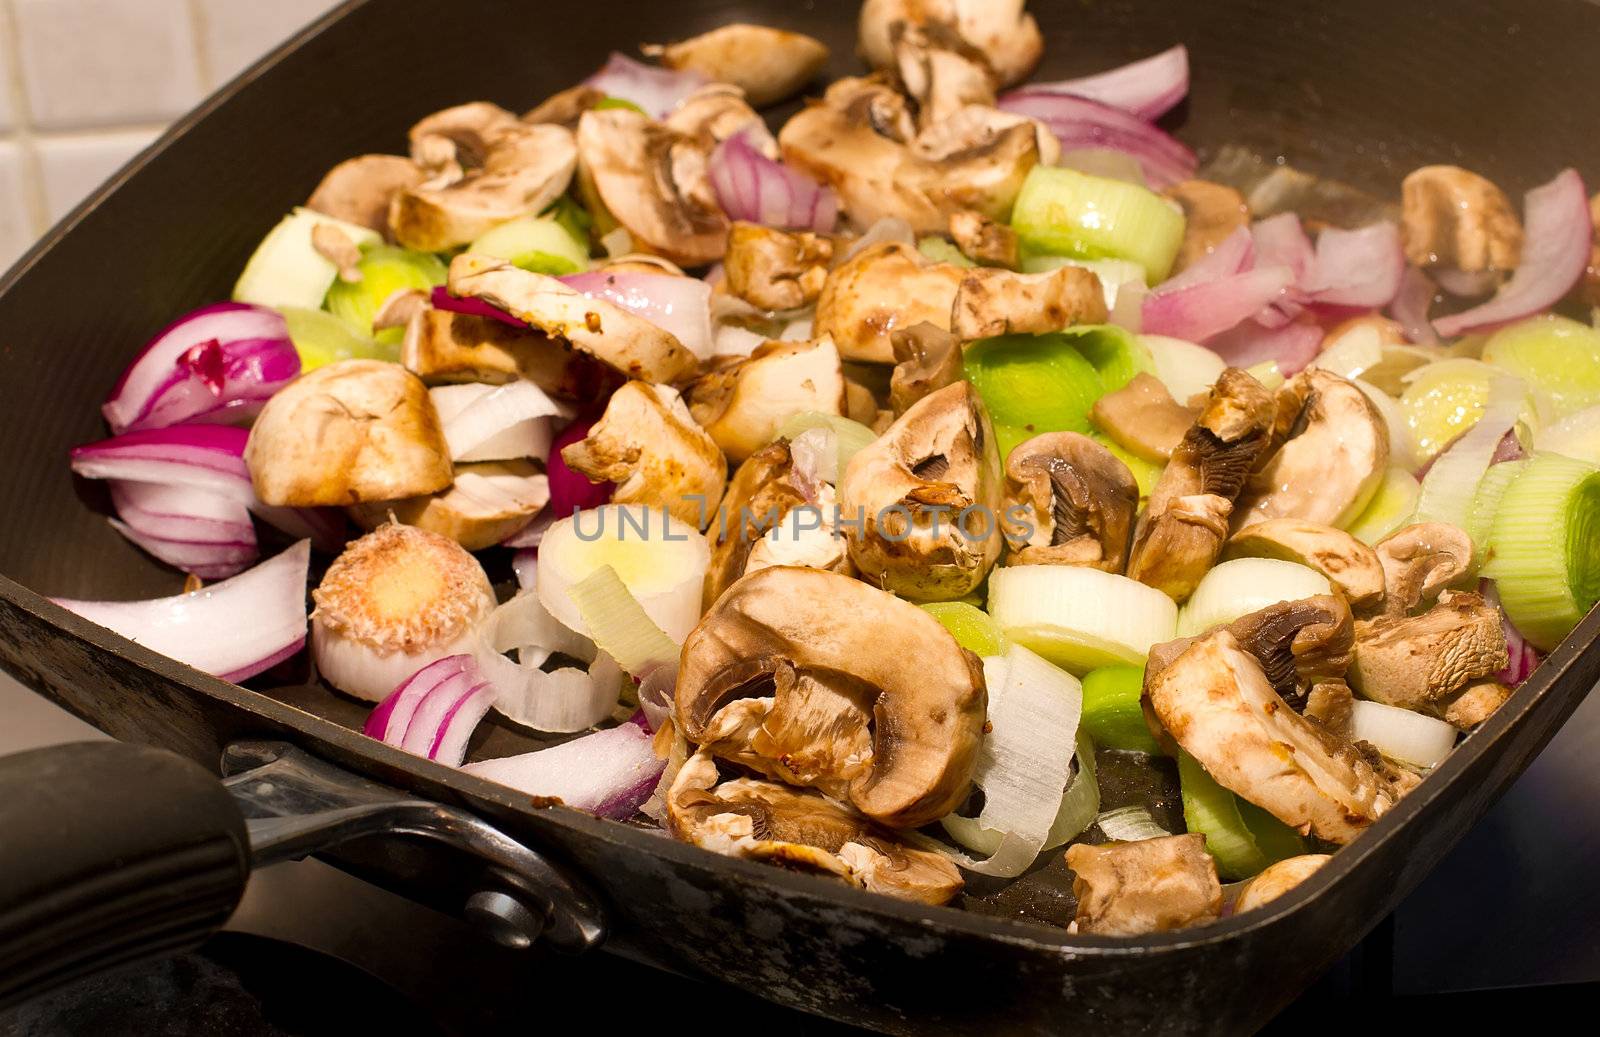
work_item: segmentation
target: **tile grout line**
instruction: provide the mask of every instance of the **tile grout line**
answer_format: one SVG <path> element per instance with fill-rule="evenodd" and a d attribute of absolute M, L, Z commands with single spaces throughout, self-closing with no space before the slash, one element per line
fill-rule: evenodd
<path fill-rule="evenodd" d="M 202 94 L 208 93 L 215 88 L 212 64 L 205 40 L 208 19 L 204 10 L 201 0 L 187 0 L 192 37 L 192 47 L 198 75 L 201 81 Z"/>
<path fill-rule="evenodd" d="M 41 161 L 37 150 L 31 112 L 21 63 L 20 30 L 13 0 L 0 0 L 0 39 L 7 52 L 8 70 L 7 81 L 4 86 L 11 96 L 14 126 L 11 135 L 19 148 L 26 196 L 25 200 L 35 238 L 45 233 L 51 224 Z"/>

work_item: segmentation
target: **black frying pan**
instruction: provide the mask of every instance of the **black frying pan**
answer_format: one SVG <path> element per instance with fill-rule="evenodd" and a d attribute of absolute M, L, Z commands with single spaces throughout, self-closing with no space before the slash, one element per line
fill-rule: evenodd
<path fill-rule="evenodd" d="M 175 750 L 215 773 L 230 744 L 276 738 L 379 784 L 355 784 L 278 746 L 235 745 L 229 770 L 296 765 L 295 779 L 318 793 L 291 807 L 251 800 L 249 778 L 235 779 L 233 800 L 168 759 L 104 754 L 55 764 L 48 804 L 19 783 L 47 781 L 43 756 L 0 776 L 0 801 L 14 804 L 0 835 L 0 946 L 47 948 L 41 917 L 79 953 L 35 958 L 41 984 L 82 969 L 192 942 L 225 915 L 249 862 L 236 801 L 257 817 L 249 839 L 260 859 L 307 851 L 335 837 L 366 836 L 345 859 L 435 903 L 471 909 L 509 943 L 543 932 L 578 948 L 607 932 L 607 947 L 657 964 L 737 983 L 783 1004 L 892 1032 L 1244 1032 L 1262 1023 L 1382 918 L 1448 850 L 1540 749 L 1600 675 L 1600 616 L 1590 616 L 1510 702 L 1407 799 L 1305 885 L 1267 908 L 1199 931 L 1126 940 L 1070 936 L 1058 929 L 880 899 L 813 878 L 713 856 L 644 831 L 555 808 L 535 809 L 522 796 L 361 738 L 347 728 L 363 711 L 321 689 L 259 679 L 247 691 L 196 673 L 66 614 L 39 596 L 144 597 L 174 592 L 177 580 L 107 528 L 100 492 L 69 477 L 66 450 L 103 435 L 97 406 L 137 346 L 174 314 L 224 296 L 255 240 L 337 160 L 365 151 L 397 150 L 416 116 L 478 97 L 519 110 L 588 74 L 613 47 L 678 38 L 739 18 L 800 29 L 835 46 L 831 76 L 853 71 L 855 0 L 524 3 L 511 0 L 368 0 L 343 7 L 213 98 L 63 223 L 1 282 L 0 500 L 9 513 L 0 541 L 0 662 L 27 683 L 120 738 Z M 1600 90 L 1600 10 L 1578 0 L 1346 0 L 1334 5 L 1255 0 L 1034 0 L 1050 45 L 1042 74 L 1052 78 L 1101 69 L 1182 41 L 1191 48 L 1196 84 L 1172 125 L 1204 154 L 1233 142 L 1389 196 L 1412 166 L 1463 161 L 1517 193 L 1568 165 L 1600 177 L 1600 141 L 1581 113 Z M 428 834 L 472 851 L 440 856 L 372 835 L 394 830 Z M 496 756 L 530 747 L 529 740 L 499 728 L 473 751 Z M 322 805 L 356 813 L 307 821 L 281 818 Z M 123 866 L 109 878 L 96 868 L 111 855 Z M 431 809 L 388 788 L 448 806 Z"/>

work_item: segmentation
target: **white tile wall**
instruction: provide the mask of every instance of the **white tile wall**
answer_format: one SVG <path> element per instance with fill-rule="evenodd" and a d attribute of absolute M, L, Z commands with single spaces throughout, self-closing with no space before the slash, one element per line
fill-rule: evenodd
<path fill-rule="evenodd" d="M 300 27 L 334 6 L 338 0 L 0 0 L 0 271 L 11 264 L 44 231 L 159 134 L 163 127 Z"/>

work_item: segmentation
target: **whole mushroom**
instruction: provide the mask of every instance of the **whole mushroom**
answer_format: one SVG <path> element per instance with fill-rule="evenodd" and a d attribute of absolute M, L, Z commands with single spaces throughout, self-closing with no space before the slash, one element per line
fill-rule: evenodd
<path fill-rule="evenodd" d="M 1437 266 L 1468 273 L 1512 271 L 1520 262 L 1524 233 L 1509 199 L 1497 185 L 1481 176 L 1458 166 L 1436 165 L 1416 169 L 1402 182 L 1402 227 L 1407 261 L 1424 269 Z"/>

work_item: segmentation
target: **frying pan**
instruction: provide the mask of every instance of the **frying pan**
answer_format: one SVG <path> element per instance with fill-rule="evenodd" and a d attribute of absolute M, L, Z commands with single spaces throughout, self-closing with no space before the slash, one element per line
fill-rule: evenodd
<path fill-rule="evenodd" d="M 33 959 L 0 956 L 0 977 L 31 959 L 35 989 L 78 971 L 191 943 L 226 916 L 250 863 L 348 842 L 341 862 L 422 899 L 486 918 L 507 943 L 544 934 L 573 949 L 595 944 L 664 967 L 734 983 L 788 1006 L 892 1033 L 1249 1032 L 1271 1016 L 1398 904 L 1529 762 L 1600 676 L 1600 615 L 1590 615 L 1509 702 L 1410 796 L 1307 883 L 1269 906 L 1200 930 L 1120 940 L 879 898 L 820 879 L 711 855 L 645 830 L 546 805 L 355 735 L 361 708 L 283 671 L 241 689 L 188 669 L 62 611 L 42 595 L 126 599 L 174 593 L 177 581 L 108 528 L 100 490 L 68 475 L 67 449 L 103 435 L 97 407 L 136 347 L 175 313 L 224 297 L 254 242 L 338 160 L 364 151 L 398 151 L 413 119 L 450 104 L 482 97 L 519 111 L 596 69 L 611 49 L 682 37 L 739 19 L 810 32 L 835 48 L 830 77 L 853 72 L 855 0 L 521 3 L 510 0 L 365 0 L 340 7 L 208 101 L 79 208 L 0 282 L 1 442 L 0 661 L 21 680 L 122 740 L 167 749 L 201 766 L 131 748 L 39 756 L 0 771 L 0 949 L 30 948 Z M 1578 0 L 1364 0 L 1299 5 L 1275 0 L 1035 0 L 1049 43 L 1043 77 L 1092 72 L 1184 41 L 1192 53 L 1195 89 L 1170 124 L 1204 155 L 1233 143 L 1392 198 L 1405 171 L 1428 162 L 1463 162 L 1518 193 L 1569 165 L 1600 176 L 1600 135 L 1577 131 L 1572 107 L 1600 94 L 1600 66 L 1591 60 L 1600 11 Z M 495 727 L 473 743 L 479 757 L 527 750 L 532 739 Z M 209 775 L 235 773 L 230 798 Z"/>

